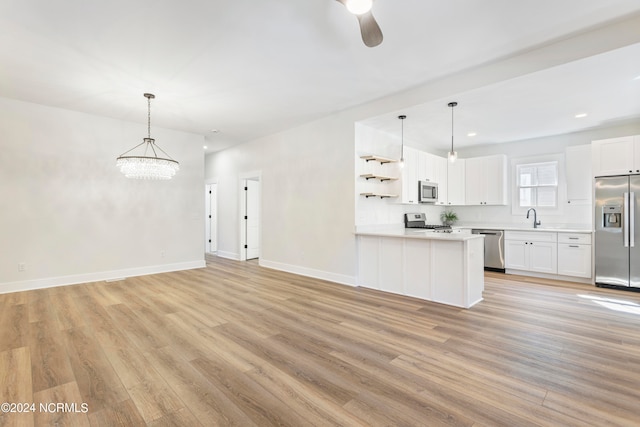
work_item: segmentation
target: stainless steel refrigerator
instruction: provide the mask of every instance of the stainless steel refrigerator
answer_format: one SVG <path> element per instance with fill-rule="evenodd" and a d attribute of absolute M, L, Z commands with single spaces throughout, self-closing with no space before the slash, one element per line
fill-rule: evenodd
<path fill-rule="evenodd" d="M 621 176 L 596 178 L 595 187 L 595 279 L 596 285 L 627 287 L 640 287 L 640 217 L 638 219 L 640 203 L 640 176 L 633 175 L 629 176 Z"/>

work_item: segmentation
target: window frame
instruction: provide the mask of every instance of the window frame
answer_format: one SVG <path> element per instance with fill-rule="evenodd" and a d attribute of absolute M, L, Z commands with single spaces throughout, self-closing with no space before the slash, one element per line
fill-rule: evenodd
<path fill-rule="evenodd" d="M 534 207 L 539 214 L 542 213 L 546 215 L 563 215 L 566 208 L 566 184 L 564 158 L 565 159 L 563 152 L 543 155 L 515 158 L 511 158 L 510 163 L 510 171 L 509 184 L 511 188 L 511 214 L 514 216 L 526 216 L 526 213 L 530 207 L 520 207 L 518 179 L 518 165 L 557 162 L 557 180 L 556 207 Z"/>
<path fill-rule="evenodd" d="M 531 163 L 520 163 L 515 166 L 516 174 L 515 178 L 518 191 L 517 203 L 519 208 L 527 209 L 532 208 L 556 209 L 559 204 L 559 166 L 558 161 L 554 160 Z M 523 184 L 521 181 L 522 175 L 521 170 L 524 168 L 529 168 L 534 170 L 536 178 L 539 176 L 539 169 L 552 167 L 555 181 L 553 184 L 541 184 L 538 182 L 527 184 Z M 539 205 L 539 189 L 546 189 L 553 189 L 553 205 Z M 533 203 L 529 205 L 523 206 L 521 203 L 521 193 L 523 189 L 530 189 L 532 192 Z"/>

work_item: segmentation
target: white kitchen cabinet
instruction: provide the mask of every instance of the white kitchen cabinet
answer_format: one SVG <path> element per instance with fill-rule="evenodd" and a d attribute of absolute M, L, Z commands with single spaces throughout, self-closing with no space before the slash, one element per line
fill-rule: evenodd
<path fill-rule="evenodd" d="M 404 146 L 404 165 L 401 172 L 401 180 L 402 190 L 401 203 L 405 203 L 418 204 L 418 169 L 419 151 L 410 147 Z"/>
<path fill-rule="evenodd" d="M 590 278 L 592 274 L 592 255 L 591 234 L 581 233 L 558 233 L 558 274 L 577 277 Z"/>
<path fill-rule="evenodd" d="M 365 287 L 420 298 L 454 306 L 468 308 L 481 301 L 484 288 L 484 241 L 481 237 L 459 234 L 443 236 L 436 233 L 420 236 L 399 234 L 395 235 L 371 233 L 358 233 L 357 243 L 358 251 L 358 272 L 357 285 Z"/>
<path fill-rule="evenodd" d="M 507 159 L 505 155 L 493 155 L 466 159 L 465 168 L 465 199 L 467 205 L 507 205 Z"/>
<path fill-rule="evenodd" d="M 591 204 L 592 196 L 592 169 L 591 171 L 592 162 L 591 158 L 592 154 L 592 149 L 590 145 L 582 145 L 578 146 L 570 146 L 565 149 L 565 164 L 567 192 L 567 203 L 572 204 Z"/>
<path fill-rule="evenodd" d="M 420 180 L 433 182 L 437 182 L 436 160 L 437 156 L 431 154 L 423 151 L 418 151 L 418 166 L 417 179 Z"/>
<path fill-rule="evenodd" d="M 505 231 L 505 269 L 523 270 L 542 273 L 557 274 L 557 233 L 549 232 L 517 232 Z"/>
<path fill-rule="evenodd" d="M 465 205 L 465 173 L 466 159 L 458 159 L 452 163 L 447 161 L 447 205 Z"/>
<path fill-rule="evenodd" d="M 633 174 L 640 173 L 640 134 L 634 136 L 630 136 L 593 141 L 591 146 L 592 148 L 592 171 L 594 177 Z"/>
<path fill-rule="evenodd" d="M 436 174 L 436 181 L 438 184 L 438 205 L 448 205 L 449 196 L 448 195 L 448 175 L 447 168 L 448 160 L 443 157 L 435 156 L 434 163 Z"/>

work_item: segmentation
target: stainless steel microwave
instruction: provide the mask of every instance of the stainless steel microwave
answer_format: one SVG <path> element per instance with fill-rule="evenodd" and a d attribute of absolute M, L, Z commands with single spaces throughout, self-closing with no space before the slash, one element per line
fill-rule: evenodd
<path fill-rule="evenodd" d="M 419 181 L 419 189 L 418 193 L 419 197 L 419 203 L 431 203 L 435 204 L 438 200 L 438 184 L 428 181 Z"/>

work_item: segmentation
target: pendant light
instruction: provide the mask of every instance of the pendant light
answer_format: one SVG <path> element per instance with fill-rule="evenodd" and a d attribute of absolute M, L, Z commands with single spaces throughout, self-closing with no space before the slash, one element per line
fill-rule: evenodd
<path fill-rule="evenodd" d="M 456 102 L 451 102 L 447 104 L 451 109 L 452 120 L 451 121 L 451 130 L 452 128 L 451 135 L 451 150 L 448 154 L 448 158 L 451 163 L 455 162 L 457 158 L 457 153 L 454 149 L 454 116 L 453 109 L 459 104 Z"/>
<path fill-rule="evenodd" d="M 157 145 L 150 135 L 150 107 L 151 99 L 155 98 L 154 94 L 145 93 L 143 97 L 147 98 L 148 108 L 148 137 L 143 139 L 142 143 L 125 152 L 117 158 L 116 165 L 127 178 L 142 179 L 150 179 L 167 180 L 172 178 L 179 169 L 179 163 L 171 158 L 168 154 Z M 126 155 L 139 148 L 139 155 Z M 157 151 L 161 152 L 166 157 L 158 157 Z"/>
<path fill-rule="evenodd" d="M 400 163 L 400 168 L 404 168 L 404 139 L 403 135 L 404 121 L 405 120 L 407 116 L 405 115 L 401 115 L 397 118 L 401 120 L 401 152 Z"/>

